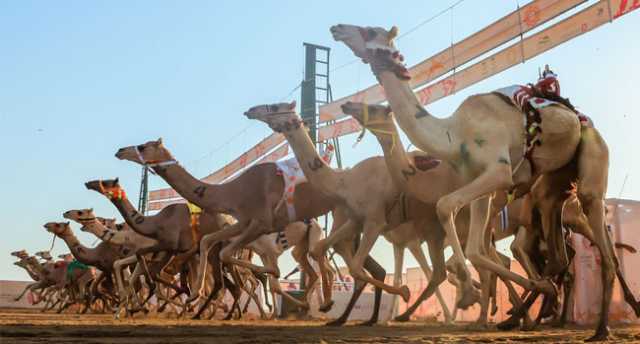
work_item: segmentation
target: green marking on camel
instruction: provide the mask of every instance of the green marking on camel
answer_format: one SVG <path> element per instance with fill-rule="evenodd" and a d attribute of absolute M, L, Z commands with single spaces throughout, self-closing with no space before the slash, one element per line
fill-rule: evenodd
<path fill-rule="evenodd" d="M 83 270 L 85 270 L 89 268 L 89 266 L 80 262 L 79 261 L 74 259 L 72 262 L 67 265 L 66 276 L 68 280 L 73 280 L 74 278 L 74 270 L 78 269 Z"/>

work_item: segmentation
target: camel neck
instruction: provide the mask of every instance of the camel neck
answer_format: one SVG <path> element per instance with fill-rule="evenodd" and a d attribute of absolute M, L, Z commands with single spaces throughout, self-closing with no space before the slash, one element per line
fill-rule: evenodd
<path fill-rule="evenodd" d="M 227 195 L 225 184 L 220 185 L 207 183 L 200 180 L 191 175 L 186 169 L 179 164 L 175 163 L 167 166 L 157 166 L 152 169 L 162 178 L 178 193 L 188 201 L 212 213 L 219 212 L 229 212 L 219 200 L 223 200 L 228 198 L 233 195 Z"/>
<path fill-rule="evenodd" d="M 140 234 L 145 236 L 154 237 L 157 227 L 152 221 L 148 221 L 148 217 L 145 216 L 139 213 L 135 207 L 131 203 L 128 198 L 124 197 L 119 198 L 113 198 L 112 202 L 116 207 L 127 224 L 136 232 Z"/>
<path fill-rule="evenodd" d="M 404 149 L 395 125 L 392 122 L 391 128 L 393 128 L 386 133 L 371 131 L 376 137 L 383 151 L 386 165 L 395 184 L 401 191 L 405 192 L 409 191 L 409 184 L 412 178 L 418 171 Z"/>
<path fill-rule="evenodd" d="M 392 71 L 382 70 L 377 73 L 377 77 L 384 90 L 390 105 L 400 126 L 414 144 L 422 150 L 438 158 L 446 160 L 453 160 L 456 156 L 455 146 L 459 145 L 456 141 L 456 136 L 450 125 L 451 119 L 440 119 L 433 116 L 423 107 L 411 88 L 408 80 L 402 80 L 395 75 Z"/>
<path fill-rule="evenodd" d="M 84 264 L 91 265 L 95 265 L 97 260 L 92 253 L 94 252 L 94 249 L 85 247 L 80 242 L 72 231 L 67 232 L 61 237 L 65 242 L 69 248 L 75 259 Z"/>
<path fill-rule="evenodd" d="M 325 194 L 330 197 L 341 197 L 341 190 L 338 186 L 339 173 L 329 166 L 322 158 L 317 151 L 314 145 L 302 124 L 297 128 L 288 130 L 283 133 L 288 141 L 294 153 L 296 158 L 308 181 Z"/>

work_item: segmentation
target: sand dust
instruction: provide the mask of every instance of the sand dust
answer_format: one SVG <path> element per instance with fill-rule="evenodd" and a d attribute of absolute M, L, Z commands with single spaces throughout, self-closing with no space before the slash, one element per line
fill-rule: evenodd
<path fill-rule="evenodd" d="M 0 343 L 131 343 L 135 344 L 156 343 L 222 343 L 226 344 L 245 343 L 446 343 L 579 343 L 594 333 L 592 329 L 572 326 L 566 329 L 556 329 L 543 326 L 538 330 L 529 332 L 513 331 L 505 332 L 493 330 L 481 331 L 468 331 L 463 324 L 445 326 L 436 323 L 428 324 L 416 322 L 365 327 L 350 325 L 340 328 L 326 327 L 319 321 L 278 320 L 274 321 L 251 320 L 229 321 L 206 321 L 180 320 L 151 316 L 115 321 L 111 315 L 86 314 L 88 315 L 44 313 L 34 310 L 0 310 Z M 640 343 L 640 325 L 630 326 L 617 326 L 613 328 L 614 343 Z"/>

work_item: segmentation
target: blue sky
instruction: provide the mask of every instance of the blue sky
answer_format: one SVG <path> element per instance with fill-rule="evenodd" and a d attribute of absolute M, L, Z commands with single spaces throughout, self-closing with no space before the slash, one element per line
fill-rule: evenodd
<path fill-rule="evenodd" d="M 191 1 L 82 2 L 1 1 L 0 5 L 0 142 L 3 163 L 0 172 L 4 197 L 0 201 L 4 238 L 0 243 L 0 279 L 27 279 L 26 274 L 11 264 L 10 251 L 24 248 L 31 252 L 48 248 L 52 240 L 41 224 L 62 219 L 61 214 L 68 209 L 93 207 L 99 216 L 117 216 L 114 207 L 101 196 L 84 189 L 85 180 L 119 176 L 132 199 L 137 195 L 140 172 L 139 167 L 112 157 L 119 147 L 162 137 L 175 156 L 196 176 L 203 176 L 225 164 L 271 132 L 263 123 L 250 122 L 241 114 L 252 105 L 299 98 L 299 91 L 287 96 L 302 79 L 303 41 L 332 47 L 332 66 L 337 67 L 355 59 L 345 47 L 331 39 L 328 28 L 337 23 L 384 26 L 397 25 L 406 32 L 455 1 L 324 1 Z M 640 125 L 637 114 L 640 49 L 636 43 L 640 25 L 638 13 L 631 14 L 429 107 L 430 112 L 443 116 L 450 114 L 465 97 L 509 85 L 534 81 L 539 67 L 548 62 L 560 76 L 563 93 L 593 119 L 609 144 L 611 155 L 609 196 L 640 199 L 640 167 L 633 139 Z M 517 2 L 468 0 L 397 42 L 409 65 L 413 65 L 512 11 Z M 333 96 L 343 96 L 375 83 L 369 68 L 358 61 L 332 73 Z M 364 141 L 353 149 L 354 134 L 343 139 L 343 158 L 348 166 L 381 151 L 371 135 L 366 135 Z M 393 266 L 390 246 L 379 242 L 373 253 L 391 271 Z M 293 266 L 289 254 L 284 254 L 283 271 Z M 77 234 L 87 246 L 95 242 L 90 235 Z M 166 186 L 158 177 L 152 177 L 151 188 Z M 60 240 L 53 251 L 60 253 L 67 250 Z"/>

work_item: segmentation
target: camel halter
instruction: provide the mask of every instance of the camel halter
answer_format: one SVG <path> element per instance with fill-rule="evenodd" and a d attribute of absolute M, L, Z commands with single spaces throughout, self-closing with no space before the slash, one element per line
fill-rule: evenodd
<path fill-rule="evenodd" d="M 139 149 L 138 150 L 138 146 L 134 146 L 134 149 L 136 153 L 138 158 L 142 164 L 142 165 L 153 168 L 154 167 L 163 167 L 175 164 L 179 163 L 178 162 L 177 160 L 173 159 L 168 160 L 164 161 L 152 160 L 154 161 L 147 161 L 142 155 Z"/>
<path fill-rule="evenodd" d="M 102 181 L 99 181 L 99 184 L 100 192 L 104 195 L 109 199 L 112 200 L 116 199 L 121 200 L 126 199 L 126 194 L 125 192 L 119 185 L 117 186 L 106 188 L 105 187 Z"/>
<path fill-rule="evenodd" d="M 363 128 L 355 143 L 353 147 L 360 143 L 363 138 L 365 134 L 367 129 L 375 134 L 380 134 L 387 135 L 392 137 L 392 143 L 390 151 L 392 155 L 395 148 L 397 133 L 392 130 L 388 130 L 378 129 L 371 126 L 386 123 L 383 121 L 369 121 L 369 110 L 367 105 L 365 104 L 363 108 L 363 117 L 362 126 Z"/>

